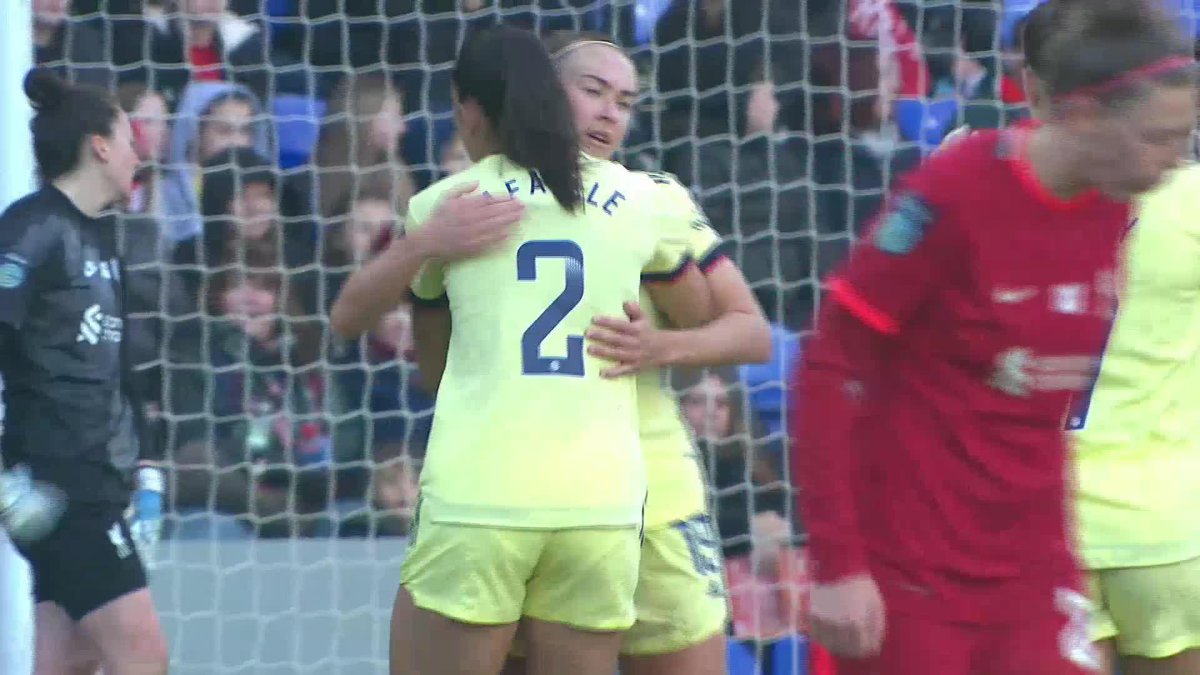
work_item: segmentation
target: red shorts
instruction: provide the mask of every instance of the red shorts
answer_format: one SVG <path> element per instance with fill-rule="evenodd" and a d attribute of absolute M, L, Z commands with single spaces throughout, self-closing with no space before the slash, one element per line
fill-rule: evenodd
<path fill-rule="evenodd" d="M 906 616 L 889 615 L 883 649 L 878 657 L 862 660 L 838 658 L 837 675 L 1034 675 L 1092 675 L 1098 671 L 1097 655 L 1089 641 L 1086 608 L 1082 613 L 1065 610 L 1046 615 L 1043 620 L 1031 620 L 1016 624 L 994 625 L 975 625 Z"/>

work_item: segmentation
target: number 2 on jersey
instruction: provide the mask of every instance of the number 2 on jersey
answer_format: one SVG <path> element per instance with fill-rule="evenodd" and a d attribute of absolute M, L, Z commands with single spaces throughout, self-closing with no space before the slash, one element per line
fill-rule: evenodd
<path fill-rule="evenodd" d="M 583 335 L 569 335 L 566 339 L 566 355 L 561 357 L 542 356 L 542 345 L 549 335 L 582 300 L 584 292 L 584 264 L 583 251 L 576 242 L 562 240 L 537 240 L 524 243 L 517 251 L 517 276 L 520 281 L 536 281 L 538 261 L 542 259 L 561 259 L 564 263 L 564 289 L 529 326 L 522 335 L 521 346 L 522 370 L 525 375 L 557 375 L 584 376 Z"/>

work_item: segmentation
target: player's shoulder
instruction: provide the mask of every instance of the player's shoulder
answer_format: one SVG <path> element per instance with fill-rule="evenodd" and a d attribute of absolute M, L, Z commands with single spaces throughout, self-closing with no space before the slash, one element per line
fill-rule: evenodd
<path fill-rule="evenodd" d="M 630 172 L 642 180 L 649 191 L 660 199 L 683 202 L 690 204 L 694 202 L 693 194 L 673 173 L 658 171 L 648 171 L 630 170 Z"/>
<path fill-rule="evenodd" d="M 9 244 L 34 238 L 44 242 L 48 242 L 61 237 L 62 231 L 69 221 L 71 210 L 64 207 L 65 196 L 53 193 L 53 188 L 44 188 L 28 195 L 10 204 L 0 215 L 0 244 Z"/>
<path fill-rule="evenodd" d="M 1148 229 L 1158 233 L 1153 239 L 1176 238 L 1175 234 L 1185 234 L 1190 238 L 1200 234 L 1200 206 L 1197 202 L 1197 196 L 1200 192 L 1200 164 L 1189 162 L 1167 174 L 1159 185 L 1138 198 L 1134 207 L 1137 231 L 1144 234 Z M 1140 236 L 1139 240 L 1146 241 L 1146 236 Z"/>
<path fill-rule="evenodd" d="M 469 183 L 479 183 L 479 190 L 485 190 L 487 184 L 495 183 L 501 176 L 501 167 L 491 158 L 487 158 L 457 173 L 441 178 L 415 194 L 409 201 L 409 215 L 418 222 L 423 222 L 445 196 L 455 189 Z"/>
<path fill-rule="evenodd" d="M 994 129 L 973 130 L 943 146 L 925 161 L 920 171 L 943 174 L 952 181 L 956 176 L 966 176 L 971 174 L 962 173 L 964 169 L 987 169 L 1000 166 L 1005 162 L 1015 158 L 1019 150 L 1019 135 L 1026 132 L 1019 128 L 1002 130 Z"/>
<path fill-rule="evenodd" d="M 1161 183 L 1153 189 L 1140 197 L 1138 201 L 1140 206 L 1149 206 L 1157 204 L 1168 204 L 1175 207 L 1196 210 L 1196 196 L 1200 191 L 1200 164 L 1193 162 L 1189 162 L 1167 173 Z"/>

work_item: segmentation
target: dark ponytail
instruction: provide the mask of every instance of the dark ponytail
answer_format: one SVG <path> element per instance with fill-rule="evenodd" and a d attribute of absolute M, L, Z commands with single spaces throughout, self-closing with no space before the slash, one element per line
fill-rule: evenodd
<path fill-rule="evenodd" d="M 570 104 L 552 60 L 539 39 L 528 31 L 502 25 L 487 29 L 468 37 L 461 50 L 452 75 L 460 100 L 476 100 L 495 131 L 501 152 L 514 163 L 538 172 L 546 187 L 565 210 L 575 213 L 582 205 L 580 147 Z"/>
<path fill-rule="evenodd" d="M 1041 59 L 1046 45 L 1061 27 L 1062 20 L 1059 15 L 1062 2 L 1049 1 L 1040 3 L 1026 16 L 1022 24 L 1020 36 L 1020 44 L 1025 65 L 1036 74 L 1040 73 L 1044 66 Z"/>
<path fill-rule="evenodd" d="M 1049 0 L 1046 7 L 1039 8 L 1024 31 L 1025 49 L 1029 66 L 1038 76 L 1046 95 L 1052 100 L 1075 95 L 1086 95 L 1106 105 L 1116 105 L 1143 95 L 1148 84 L 1167 86 L 1195 86 L 1193 47 L 1176 22 L 1163 8 L 1161 0 Z"/>
<path fill-rule="evenodd" d="M 88 86 L 68 84 L 49 69 L 37 68 L 28 73 L 24 81 L 24 91 L 35 111 L 31 126 L 35 158 L 43 181 L 50 182 L 78 167 L 84 142 L 92 135 L 111 136 L 120 111 L 116 101 L 106 91 Z"/>

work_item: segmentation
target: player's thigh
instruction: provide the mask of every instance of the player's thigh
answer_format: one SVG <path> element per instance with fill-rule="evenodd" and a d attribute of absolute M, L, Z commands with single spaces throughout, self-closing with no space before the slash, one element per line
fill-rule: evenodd
<path fill-rule="evenodd" d="M 1200 648 L 1200 558 L 1167 565 L 1103 570 L 1097 574 L 1107 610 L 1115 628 L 1116 645 L 1119 655 L 1158 659 Z"/>
<path fill-rule="evenodd" d="M 100 664 L 99 653 L 81 632 L 76 624 L 62 608 L 51 602 L 42 602 L 35 605 L 34 675 L 94 675 Z"/>
<path fill-rule="evenodd" d="M 631 668 L 630 672 L 635 672 L 640 658 L 679 653 L 697 646 L 702 651 L 724 648 L 724 631 L 729 616 L 719 544 L 707 515 L 681 522 L 647 531 L 642 551 L 637 589 L 635 594 L 636 622 L 624 635 L 621 650 Z M 713 647 L 714 636 L 720 644 Z"/>
<path fill-rule="evenodd" d="M 407 675 L 493 675 L 501 669 L 517 623 L 473 624 L 454 620 L 440 613 L 414 606 L 411 613 L 411 635 L 415 638 L 411 643 L 411 652 L 406 660 L 410 669 L 398 671 Z"/>
<path fill-rule="evenodd" d="M 635 617 L 634 596 L 637 585 L 642 533 L 638 526 L 625 527 L 585 528 L 556 530 L 551 533 L 529 580 L 523 615 L 531 619 L 560 624 L 584 631 L 599 632 L 624 631 L 632 625 Z M 533 633 L 526 631 L 527 642 L 534 639 Z"/>
<path fill-rule="evenodd" d="M 413 534 L 401 571 L 401 580 L 417 608 L 433 612 L 462 623 L 492 625 L 515 623 L 519 620 L 526 598 L 526 585 L 533 573 L 551 532 L 536 530 L 521 530 L 437 522 L 424 503 L 418 506 L 418 525 Z"/>
<path fill-rule="evenodd" d="M 389 674 L 394 675 L 407 675 L 415 670 L 415 665 L 412 660 L 413 656 L 413 634 L 412 629 L 415 617 L 416 608 L 411 595 L 402 584 L 398 589 L 394 600 L 389 629 Z"/>
<path fill-rule="evenodd" d="M 161 629 L 149 589 L 143 587 L 111 601 L 91 612 L 79 622 L 80 630 L 97 649 L 105 668 L 117 673 L 126 672 L 167 672 L 168 655 L 166 641 Z"/>
<path fill-rule="evenodd" d="M 36 603 L 51 602 L 62 608 L 73 621 L 78 622 L 89 614 L 118 598 L 147 587 L 145 571 L 120 508 L 113 505 L 73 504 L 63 515 L 54 531 L 44 539 L 30 546 L 19 548 L 31 566 Z"/>
<path fill-rule="evenodd" d="M 1104 570 L 1088 572 L 1087 579 L 1089 598 L 1093 606 L 1091 614 L 1089 634 L 1092 641 L 1098 645 L 1106 645 L 1111 649 L 1115 649 L 1115 641 L 1118 631 L 1108 606 L 1104 588 Z"/>
<path fill-rule="evenodd" d="M 836 672 L 840 675 L 978 675 L 972 670 L 973 652 L 979 639 L 973 627 L 915 616 L 888 613 L 885 636 L 879 655 L 870 658 L 860 659 L 836 658 Z"/>
<path fill-rule="evenodd" d="M 634 655 L 621 655 L 621 675 L 722 675 L 726 673 L 727 645 L 725 635 L 719 632 L 699 642 L 672 652 Z"/>
<path fill-rule="evenodd" d="M 566 623 L 542 621 L 528 617 L 523 623 L 527 644 L 526 675 L 612 675 L 617 669 L 620 634 L 613 631 L 598 632 L 580 629 Z"/>
<path fill-rule="evenodd" d="M 1102 654 L 1090 636 L 1091 603 L 1086 597 L 1073 591 L 1058 590 L 1053 605 L 1048 604 L 1042 612 L 1035 608 L 1018 623 L 983 630 L 976 654 L 975 668 L 990 675 L 1095 675 L 1103 665 Z"/>

